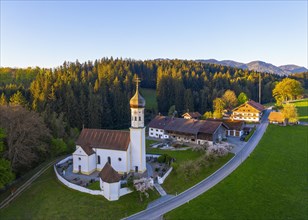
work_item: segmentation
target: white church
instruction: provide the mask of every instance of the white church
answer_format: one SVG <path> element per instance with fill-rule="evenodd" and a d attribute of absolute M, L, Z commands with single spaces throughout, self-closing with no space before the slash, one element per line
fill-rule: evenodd
<path fill-rule="evenodd" d="M 110 200 L 117 200 L 120 195 L 120 174 L 135 172 L 142 173 L 146 171 L 146 163 L 145 132 L 144 119 L 145 99 L 140 95 L 139 90 L 138 81 L 137 79 L 136 92 L 130 101 L 131 115 L 131 124 L 130 131 L 105 130 L 101 129 L 83 129 L 76 143 L 76 150 L 73 154 L 73 173 L 80 173 L 88 175 L 95 171 L 100 171 L 99 175 L 100 179 L 100 186 L 103 191 L 106 198 Z"/>

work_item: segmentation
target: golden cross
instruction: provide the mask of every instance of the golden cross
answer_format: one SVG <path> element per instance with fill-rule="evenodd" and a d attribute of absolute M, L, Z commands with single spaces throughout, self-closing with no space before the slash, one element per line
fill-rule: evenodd
<path fill-rule="evenodd" d="M 140 78 L 137 76 L 135 80 L 137 88 L 139 87 L 139 83 L 141 82 Z"/>

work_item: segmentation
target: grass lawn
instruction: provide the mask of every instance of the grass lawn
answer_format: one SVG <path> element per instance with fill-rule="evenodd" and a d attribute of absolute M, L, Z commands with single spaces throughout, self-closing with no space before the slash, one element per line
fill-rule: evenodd
<path fill-rule="evenodd" d="M 31 187 L 24 192 L 6 208 L 0 210 L 0 219 L 63 219 L 119 219 L 145 209 L 149 201 L 159 198 L 158 192 L 150 190 L 150 198 L 140 203 L 139 194 L 136 192 L 123 196 L 117 201 L 110 202 L 101 196 L 96 196 L 76 191 L 67 187 L 58 181 L 54 173 L 53 168 L 50 168 L 40 177 L 33 183 Z"/>
<path fill-rule="evenodd" d="M 234 155 L 230 153 L 226 157 L 217 159 L 211 166 L 207 167 L 202 167 L 200 171 L 197 176 L 195 176 L 188 180 L 185 181 L 184 174 L 178 171 L 177 173 L 173 171 L 171 173 L 167 178 L 162 186 L 168 194 L 174 194 L 182 192 L 196 184 L 201 181 L 205 178 L 213 173 L 233 157 Z M 189 160 L 195 160 L 202 156 L 200 155 L 202 153 L 190 150 L 182 150 L 177 151 L 167 150 L 162 150 L 160 149 L 147 147 L 147 153 L 162 154 L 167 154 L 176 159 L 176 163 L 179 164 Z M 158 141 L 147 140 L 147 146 Z"/>
<path fill-rule="evenodd" d="M 304 121 L 308 122 L 308 99 L 303 99 L 305 100 L 301 100 L 293 102 L 292 102 L 297 108 L 298 113 L 299 117 L 299 121 Z"/>
<path fill-rule="evenodd" d="M 89 184 L 87 188 L 91 189 L 92 190 L 100 190 L 100 181 L 95 181 L 97 182 L 93 182 Z"/>
<path fill-rule="evenodd" d="M 308 127 L 304 126 L 292 126 L 282 127 L 274 125 L 269 125 L 268 129 L 257 147 L 247 160 L 228 177 L 207 192 L 186 204 L 166 214 L 165 219 L 270 219 L 308 219 L 308 209 L 307 202 L 308 198 L 307 189 L 307 158 L 308 150 L 307 145 L 308 139 L 307 135 L 308 131 Z"/>
<path fill-rule="evenodd" d="M 225 157 L 221 158 L 219 158 L 215 161 L 213 161 L 211 165 L 208 167 L 202 167 L 198 175 L 194 176 L 187 180 L 186 180 L 184 175 L 182 172 L 178 171 L 176 172 L 172 171 L 171 173 L 162 185 L 166 192 L 170 194 L 174 194 L 178 193 L 178 194 L 193 186 L 204 179 L 209 176 L 217 170 L 231 159 L 234 155 L 230 153 Z M 193 152 L 189 150 L 188 152 Z"/>
<path fill-rule="evenodd" d="M 156 90 L 154 89 L 149 89 L 144 88 L 140 89 L 141 92 L 146 101 L 146 109 L 155 109 L 157 112 L 157 105 L 156 94 Z"/>

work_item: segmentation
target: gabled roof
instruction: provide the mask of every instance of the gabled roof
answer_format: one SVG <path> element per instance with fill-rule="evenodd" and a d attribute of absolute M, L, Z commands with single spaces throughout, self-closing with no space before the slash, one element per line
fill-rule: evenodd
<path fill-rule="evenodd" d="M 165 126 L 165 130 L 168 131 L 178 132 L 182 133 L 193 134 L 197 134 L 204 121 L 200 120 L 191 119 L 177 118 L 172 118 L 170 122 Z"/>
<path fill-rule="evenodd" d="M 186 116 L 190 116 L 192 118 L 197 118 L 201 117 L 201 114 L 198 112 L 188 112 L 184 114 L 183 113 L 182 117 Z"/>
<path fill-rule="evenodd" d="M 282 113 L 280 112 L 270 112 L 269 117 L 268 115 L 268 120 L 273 121 L 283 122 L 285 119 Z"/>
<path fill-rule="evenodd" d="M 216 121 L 204 121 L 203 125 L 200 127 L 199 132 L 200 133 L 210 134 L 214 134 L 217 129 L 221 126 L 226 127 L 224 128 L 228 129 L 228 126 L 222 122 Z"/>
<path fill-rule="evenodd" d="M 259 103 L 256 102 L 252 100 L 250 100 L 241 105 L 233 109 L 233 111 L 235 111 L 241 107 L 246 106 L 244 105 L 249 105 L 255 109 L 259 111 L 263 111 L 265 108 L 264 106 Z"/>
<path fill-rule="evenodd" d="M 209 118 L 211 119 L 207 119 L 207 121 L 218 121 L 222 122 L 226 125 L 228 126 L 229 130 L 238 130 L 238 131 L 242 130 L 245 123 L 245 122 L 237 120 L 223 119 L 215 119 Z"/>
<path fill-rule="evenodd" d="M 98 129 L 83 129 L 80 134 L 76 144 L 81 146 L 86 152 L 86 147 L 93 148 L 108 149 L 115 150 L 126 151 L 128 148 L 130 141 L 130 133 L 127 131 L 108 130 Z"/>
<path fill-rule="evenodd" d="M 222 125 L 228 129 L 227 125 L 220 121 L 211 121 L 203 120 L 189 119 L 170 117 L 161 116 L 157 116 L 150 122 L 149 127 L 151 128 L 155 128 L 162 129 L 168 132 L 173 132 L 189 134 L 196 135 L 201 132 L 205 132 L 209 134 L 213 134 L 217 129 L 220 125 Z"/>
<path fill-rule="evenodd" d="M 85 153 L 89 156 L 95 153 L 91 147 L 88 147 L 90 146 L 86 144 L 86 145 L 80 147 L 85 151 Z"/>
<path fill-rule="evenodd" d="M 250 100 L 246 103 L 248 104 L 256 109 L 260 111 L 263 111 L 265 108 L 263 105 L 252 100 Z"/>
<path fill-rule="evenodd" d="M 148 127 L 151 128 L 164 129 L 166 125 L 170 122 L 171 118 L 170 117 L 162 116 L 157 116 L 149 123 Z"/>
<path fill-rule="evenodd" d="M 108 183 L 112 183 L 119 182 L 121 179 L 121 175 L 116 172 L 111 165 L 110 165 L 107 161 L 103 168 L 99 174 L 99 176 L 102 180 L 103 181 Z"/>

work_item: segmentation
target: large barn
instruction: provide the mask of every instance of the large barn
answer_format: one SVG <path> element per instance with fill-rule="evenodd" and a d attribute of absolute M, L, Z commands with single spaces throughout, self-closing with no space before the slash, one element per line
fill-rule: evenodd
<path fill-rule="evenodd" d="M 164 139 L 170 138 L 174 139 L 178 141 L 189 142 L 198 144 L 202 144 L 206 141 L 212 142 L 214 143 L 220 141 L 226 137 L 226 131 L 228 127 L 225 123 L 218 121 L 214 121 L 200 120 L 179 118 L 162 116 L 157 116 L 148 124 L 149 130 L 149 136 L 152 137 Z"/>

